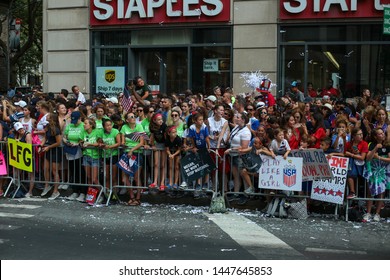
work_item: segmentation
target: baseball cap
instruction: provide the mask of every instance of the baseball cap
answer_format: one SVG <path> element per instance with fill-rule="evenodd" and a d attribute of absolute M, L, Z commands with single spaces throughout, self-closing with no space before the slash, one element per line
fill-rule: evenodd
<path fill-rule="evenodd" d="M 265 103 L 263 102 L 258 102 L 256 105 L 256 109 L 264 108 L 265 107 Z"/>
<path fill-rule="evenodd" d="M 27 106 L 27 103 L 25 101 L 21 100 L 21 101 L 14 103 L 14 105 L 19 106 L 23 108 Z"/>
<path fill-rule="evenodd" d="M 78 111 L 74 111 L 73 113 L 72 111 L 71 118 L 71 122 L 72 124 L 76 124 L 80 118 L 81 117 L 81 113 Z"/>
<path fill-rule="evenodd" d="M 14 128 L 16 132 L 17 131 L 22 128 L 23 128 L 23 126 L 21 122 L 17 122 L 14 124 Z"/>
<path fill-rule="evenodd" d="M 106 98 L 106 101 L 112 102 L 114 104 L 118 104 L 119 103 L 117 98 L 115 97 L 109 97 L 111 98 Z"/>
<path fill-rule="evenodd" d="M 322 106 L 325 107 L 332 111 L 333 109 L 332 105 L 328 103 L 326 103 Z"/>
<path fill-rule="evenodd" d="M 213 102 L 216 102 L 217 100 L 217 98 L 215 96 L 211 95 L 206 98 L 205 99 L 205 100 L 209 100 Z"/>
<path fill-rule="evenodd" d="M 293 81 L 291 84 L 291 87 L 297 87 L 298 84 L 297 81 Z"/>

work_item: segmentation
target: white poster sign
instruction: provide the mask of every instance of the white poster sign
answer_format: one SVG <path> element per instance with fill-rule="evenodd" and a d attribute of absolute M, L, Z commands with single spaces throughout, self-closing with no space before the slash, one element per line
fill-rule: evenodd
<path fill-rule="evenodd" d="M 290 154 L 294 157 L 298 157 L 303 159 L 302 178 L 303 181 L 309 181 L 321 179 L 332 179 L 333 176 L 329 166 L 328 161 L 322 149 L 311 149 L 309 150 L 292 150 Z"/>
<path fill-rule="evenodd" d="M 345 190 L 348 170 L 349 158 L 341 157 L 337 157 L 333 156 L 329 161 L 330 168 L 333 174 L 333 179 L 323 180 L 317 180 L 313 181 L 311 196 L 312 199 L 338 204 L 343 204 Z"/>
<path fill-rule="evenodd" d="M 203 62 L 203 71 L 206 72 L 218 72 L 219 70 L 218 63 L 218 59 L 204 59 Z"/>
<path fill-rule="evenodd" d="M 264 189 L 282 190 L 293 191 L 302 191 L 302 158 L 288 158 L 285 161 L 282 156 L 278 156 L 274 159 L 268 156 L 262 156 L 263 163 L 259 171 L 259 182 L 258 187 Z"/>
<path fill-rule="evenodd" d="M 125 67 L 96 67 L 96 93 L 103 93 L 109 97 L 113 96 L 117 97 L 119 93 L 123 92 L 125 83 Z"/>

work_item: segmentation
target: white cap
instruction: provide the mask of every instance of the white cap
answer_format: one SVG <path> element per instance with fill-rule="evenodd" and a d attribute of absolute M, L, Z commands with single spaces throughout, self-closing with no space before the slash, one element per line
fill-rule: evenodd
<path fill-rule="evenodd" d="M 14 105 L 19 106 L 23 108 L 27 106 L 27 103 L 25 101 L 21 100 L 18 102 L 14 103 Z"/>
<path fill-rule="evenodd" d="M 260 101 L 260 103 L 259 101 L 256 105 L 256 109 L 264 108 L 265 107 L 265 103 Z"/>
<path fill-rule="evenodd" d="M 209 100 L 213 102 L 216 102 L 217 100 L 217 99 L 214 95 L 210 95 L 206 98 L 205 99 L 205 100 Z"/>
<path fill-rule="evenodd" d="M 111 103 L 118 104 L 119 103 L 117 98 L 115 97 L 109 97 L 111 98 L 106 98 L 106 101 L 113 102 Z"/>
<path fill-rule="evenodd" d="M 23 128 L 23 126 L 21 122 L 16 122 L 14 125 L 14 130 L 17 131 L 22 128 Z"/>
<path fill-rule="evenodd" d="M 326 103 L 322 106 L 325 107 L 332 111 L 333 109 L 332 105 L 328 103 Z"/>

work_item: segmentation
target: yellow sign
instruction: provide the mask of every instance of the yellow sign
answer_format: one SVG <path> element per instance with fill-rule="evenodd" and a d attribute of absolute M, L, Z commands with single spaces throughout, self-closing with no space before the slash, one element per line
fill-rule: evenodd
<path fill-rule="evenodd" d="M 105 80 L 110 83 L 113 83 L 111 82 L 115 81 L 116 75 L 115 70 L 106 70 L 105 73 Z"/>
<path fill-rule="evenodd" d="M 33 151 L 32 144 L 28 144 L 12 139 L 8 139 L 8 146 L 9 164 L 14 167 L 28 172 L 32 172 L 33 162 Z"/>

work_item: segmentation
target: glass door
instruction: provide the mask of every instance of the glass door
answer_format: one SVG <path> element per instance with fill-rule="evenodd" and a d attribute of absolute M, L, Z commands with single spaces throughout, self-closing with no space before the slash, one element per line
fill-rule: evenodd
<path fill-rule="evenodd" d="M 151 49 L 138 51 L 135 56 L 135 75 L 143 76 L 146 82 L 151 86 L 153 94 L 163 93 L 168 94 L 175 92 L 178 93 L 185 91 L 188 87 L 188 65 L 187 48 L 165 48 L 163 49 Z"/>

